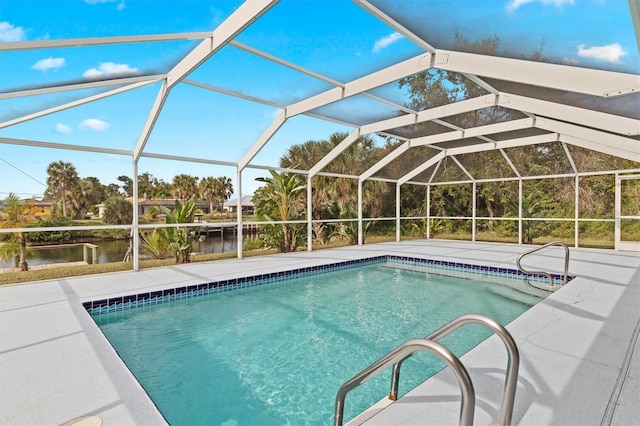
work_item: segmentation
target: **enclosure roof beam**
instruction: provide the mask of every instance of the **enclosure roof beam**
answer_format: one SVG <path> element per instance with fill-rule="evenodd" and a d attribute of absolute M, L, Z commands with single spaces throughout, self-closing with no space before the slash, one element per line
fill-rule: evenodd
<path fill-rule="evenodd" d="M 637 46 L 639 53 L 640 51 L 640 3 L 636 0 L 628 0 L 630 10 L 634 29 L 635 31 Z"/>
<path fill-rule="evenodd" d="M 591 150 L 618 157 L 637 162 L 640 162 L 640 152 L 634 152 L 619 148 L 618 146 L 614 146 L 596 141 L 591 139 L 586 139 L 565 134 L 561 134 L 559 138 L 561 142 L 577 146 Z"/>
<path fill-rule="evenodd" d="M 496 133 L 523 129 L 532 127 L 534 123 L 534 120 L 530 118 L 523 118 L 525 119 L 520 119 L 470 128 L 465 129 L 461 131 L 455 131 L 436 134 L 417 138 L 412 140 L 412 146 L 430 145 L 443 142 L 480 136 Z"/>
<path fill-rule="evenodd" d="M 199 158 L 180 156 L 165 154 L 146 152 L 146 151 L 141 153 L 141 157 L 158 159 L 187 162 L 208 164 L 219 165 L 223 166 L 236 167 L 237 163 L 225 161 L 207 159 L 205 158 Z"/>
<path fill-rule="evenodd" d="M 640 120 L 568 105 L 536 99 L 528 97 L 501 92 L 498 101 L 498 105 L 504 107 L 515 110 L 524 111 L 540 116 L 550 117 L 556 119 L 611 132 L 630 136 L 640 134 Z"/>
<path fill-rule="evenodd" d="M 170 89 L 168 87 L 166 79 L 164 79 L 159 89 L 149 114 L 148 115 L 133 152 L 133 162 L 137 162 L 144 148 L 153 129 L 168 95 Z"/>
<path fill-rule="evenodd" d="M 203 40 L 176 65 L 168 74 L 167 79 L 169 88 L 171 88 L 205 61 L 228 43 L 238 34 L 248 27 L 276 4 L 280 0 L 254 0 L 242 4 L 211 33 L 210 37 Z"/>
<path fill-rule="evenodd" d="M 309 177 L 312 177 L 325 167 L 346 149 L 354 142 L 360 137 L 360 132 L 358 128 L 352 132 L 343 140 L 313 166 L 309 171 Z"/>
<path fill-rule="evenodd" d="M 405 183 L 421 173 L 426 170 L 433 165 L 437 163 L 446 157 L 445 151 L 441 151 L 432 157 L 424 163 L 410 172 L 401 177 L 398 181 L 398 185 L 401 185 Z"/>
<path fill-rule="evenodd" d="M 495 105 L 497 97 L 493 95 L 487 95 L 464 100 L 432 108 L 418 112 L 415 115 L 411 114 L 406 114 L 388 119 L 364 125 L 360 127 L 361 134 L 375 133 L 393 128 L 402 127 L 424 122 L 458 114 L 488 107 Z"/>
<path fill-rule="evenodd" d="M 574 173 L 574 174 L 578 175 L 578 170 L 573 158 L 573 157 L 570 152 L 566 143 L 565 142 L 561 142 L 562 147 L 569 162 Z"/>
<path fill-rule="evenodd" d="M 286 111 L 288 118 L 326 105 L 361 93 L 427 69 L 431 67 L 431 54 L 422 54 L 365 76 L 347 83 L 342 87 L 337 87 L 326 91 L 293 104 L 288 107 Z"/>
<path fill-rule="evenodd" d="M 471 153 L 522 146 L 558 141 L 558 135 L 554 133 L 549 134 L 518 138 L 511 139 L 502 141 L 490 142 L 463 147 L 452 148 L 442 151 L 431 158 L 426 162 L 399 179 L 397 183 L 403 184 L 409 181 L 420 173 L 427 169 L 436 162 L 448 156 L 452 156 Z"/>
<path fill-rule="evenodd" d="M 409 115 L 405 115 L 367 125 L 361 127 L 361 134 L 378 132 L 381 130 L 410 125 L 428 121 L 488 107 L 495 104 L 497 97 L 493 95 L 486 95 L 428 109 L 417 113 L 416 118 Z M 360 180 L 366 180 L 372 176 L 400 155 L 413 144 L 404 143 L 379 161 L 360 176 Z"/>
<path fill-rule="evenodd" d="M 308 98 L 289 106 L 285 109 L 284 116 L 276 119 L 269 128 L 261 136 L 239 162 L 239 168 L 243 169 L 252 160 L 284 122 L 289 118 L 301 114 L 305 114 L 312 110 L 323 106 L 355 95 L 429 68 L 431 55 L 423 54 L 352 81 L 347 83 L 342 87 L 337 87 Z"/>
<path fill-rule="evenodd" d="M 552 88 L 566 91 L 589 94 L 604 97 L 620 95 L 640 90 L 638 75 L 593 69 L 516 59 L 443 50 L 437 50 L 435 54 L 434 67 L 452 72 L 465 73 L 535 86 Z"/>
<path fill-rule="evenodd" d="M 489 107 L 496 105 L 497 100 L 498 98 L 494 95 L 490 94 L 455 102 L 448 104 L 428 109 L 418 112 L 417 122 L 422 122 L 432 120 L 438 118 L 442 118 Z"/>
<path fill-rule="evenodd" d="M 499 151 L 518 179 L 522 177 L 518 170 L 515 166 L 510 158 L 502 148 L 498 148 Z"/>
<path fill-rule="evenodd" d="M 617 135 L 576 125 L 574 124 L 538 117 L 535 123 L 535 127 L 546 130 L 559 133 L 561 136 L 560 140 L 564 142 L 571 143 L 571 138 L 562 138 L 565 136 L 592 141 L 604 147 L 609 147 L 609 154 L 636 161 L 640 161 L 640 141 L 635 139 Z"/>
<path fill-rule="evenodd" d="M 126 44 L 153 42 L 161 42 L 191 40 L 207 38 L 211 36 L 211 32 L 189 32 L 187 33 L 159 34 L 145 35 L 121 36 L 83 38 L 48 40 L 8 42 L 0 43 L 0 51 L 14 51 L 38 49 L 75 47 Z"/>
<path fill-rule="evenodd" d="M 455 155 L 449 155 L 449 156 L 463 172 L 463 173 L 467 175 L 467 176 L 470 180 L 475 181 L 475 179 L 469 172 L 460 162 L 456 157 Z"/>
<path fill-rule="evenodd" d="M 243 170 L 249 163 L 258 153 L 262 148 L 280 128 L 284 124 L 286 120 L 286 115 L 284 111 L 278 115 L 278 116 L 262 134 L 249 150 L 245 154 L 239 162 L 238 167 L 239 170 Z"/>
<path fill-rule="evenodd" d="M 211 33 L 210 37 L 203 40 L 192 50 L 168 73 L 164 83 L 156 98 L 134 149 L 134 163 L 138 160 L 144 148 L 153 129 L 171 88 L 181 81 L 190 73 L 228 43 L 234 37 L 246 28 L 276 4 L 279 0 L 254 0 L 250 2 L 246 2 L 241 5 Z"/>
<path fill-rule="evenodd" d="M 96 81 L 90 81 L 70 84 L 28 89 L 8 92 L 0 92 L 0 99 L 8 99 L 22 97 L 55 93 L 78 90 L 83 90 L 109 86 L 134 84 L 140 82 L 156 82 L 165 78 L 165 75 L 149 75 L 145 76 L 137 76 L 117 78 L 108 79 Z"/>
<path fill-rule="evenodd" d="M 132 152 L 131 151 L 108 148 L 95 147 L 83 145 L 77 145 L 57 143 L 31 140 L 0 137 L 0 144 L 18 145 L 25 146 L 44 148 L 57 149 L 88 152 L 131 156 Z"/>
<path fill-rule="evenodd" d="M 228 44 L 272 62 L 274 62 L 291 69 L 335 86 L 342 87 L 345 85 L 341 82 L 330 78 L 323 75 L 300 66 L 260 50 L 234 40 L 230 40 Z"/>
<path fill-rule="evenodd" d="M 390 27 L 396 30 L 401 35 L 429 53 L 434 53 L 437 49 L 415 34 L 375 6 L 371 4 L 369 0 L 355 0 L 353 1 L 369 13 Z"/>
<path fill-rule="evenodd" d="M 547 134 L 509 139 L 501 141 L 489 142 L 466 146 L 451 148 L 446 150 L 447 155 L 456 155 L 467 154 L 486 151 L 496 149 L 502 149 L 555 142 L 558 140 L 558 134 L 554 133 L 549 133 Z"/>
<path fill-rule="evenodd" d="M 373 5 L 367 0 L 353 0 L 368 12 L 395 30 L 404 37 L 431 54 L 435 54 L 437 50 L 436 48 L 408 29 Z M 497 90 L 488 84 L 475 74 L 471 74 L 463 73 L 463 75 L 490 93 L 497 94 Z"/>
<path fill-rule="evenodd" d="M 411 146 L 410 141 L 406 141 L 399 146 L 388 154 L 383 158 L 360 175 L 359 180 L 362 181 L 366 180 L 383 168 L 392 161 L 408 150 Z"/>
<path fill-rule="evenodd" d="M 235 97 L 249 101 L 277 108 L 284 110 L 286 105 L 279 104 L 262 99 L 240 93 L 208 84 L 188 79 L 184 79 L 182 83 L 223 94 Z"/>
<path fill-rule="evenodd" d="M 10 120 L 0 123 L 0 129 L 21 123 L 58 112 L 102 99 L 135 89 L 157 82 L 158 80 L 150 80 L 148 81 L 144 81 L 132 84 L 109 91 L 64 104 L 44 110 Z"/>

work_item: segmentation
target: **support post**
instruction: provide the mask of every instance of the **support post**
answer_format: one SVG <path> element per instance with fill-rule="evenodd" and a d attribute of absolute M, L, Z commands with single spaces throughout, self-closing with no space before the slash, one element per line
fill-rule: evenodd
<path fill-rule="evenodd" d="M 140 243 L 139 230 L 139 221 L 138 182 L 138 161 L 136 158 L 133 162 L 133 220 L 131 232 L 132 242 L 132 247 L 133 271 L 139 271 L 139 247 Z"/>
<path fill-rule="evenodd" d="M 522 207 L 523 184 L 522 178 L 519 178 L 518 183 L 519 183 L 518 190 L 518 244 L 522 246 L 523 240 L 523 233 L 522 212 L 523 214 Z"/>
<path fill-rule="evenodd" d="M 362 198 L 363 200 L 362 191 L 362 182 L 358 179 L 358 246 L 363 244 L 363 219 Z"/>
<path fill-rule="evenodd" d="M 399 242 L 401 238 L 401 219 L 400 221 L 401 213 L 400 203 L 401 195 L 401 188 L 399 183 L 396 183 L 396 241 Z"/>
<path fill-rule="evenodd" d="M 237 189 L 238 193 L 237 206 L 237 236 L 236 234 L 237 242 L 237 258 L 242 260 L 243 256 L 243 243 L 242 220 L 242 170 L 238 165 L 237 172 Z M 223 234 L 224 230 L 220 233 Z"/>
<path fill-rule="evenodd" d="M 312 227 L 312 177 L 310 173 L 307 176 L 307 250 L 312 252 L 312 240 L 313 236 Z"/>

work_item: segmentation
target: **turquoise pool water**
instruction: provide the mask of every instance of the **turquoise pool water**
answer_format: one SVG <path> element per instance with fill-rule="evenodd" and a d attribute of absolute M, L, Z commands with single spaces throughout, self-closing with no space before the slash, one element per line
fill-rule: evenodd
<path fill-rule="evenodd" d="M 522 281 L 477 276 L 455 277 L 441 275 L 442 271 L 385 262 L 378 264 L 290 279 L 279 282 L 93 316 L 96 322 L 171 425 L 326 425 L 332 424 L 336 391 L 345 381 L 407 339 L 425 336 L 463 313 L 482 313 L 506 324 L 537 302 L 543 294 Z M 346 398 L 345 420 L 353 417 L 383 397 L 389 390 L 389 372 L 361 386 Z M 403 367 L 400 391 L 405 393 L 442 368 L 444 364 L 427 353 L 413 356 Z M 455 332 L 442 341 L 459 356 L 487 338 L 490 333 L 480 326 L 472 325 Z"/>

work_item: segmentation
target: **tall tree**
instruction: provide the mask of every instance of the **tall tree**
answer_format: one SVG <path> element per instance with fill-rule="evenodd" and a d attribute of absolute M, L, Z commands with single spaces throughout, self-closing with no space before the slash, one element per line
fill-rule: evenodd
<path fill-rule="evenodd" d="M 118 185 L 114 183 L 110 183 L 104 187 L 105 189 L 105 193 L 102 201 L 104 201 L 108 198 L 112 197 L 113 196 L 121 196 L 120 189 L 119 185 Z"/>
<path fill-rule="evenodd" d="M 181 174 L 174 176 L 171 186 L 171 193 L 173 197 L 179 200 L 187 200 L 191 198 L 196 196 L 198 192 L 198 178 L 190 175 L 184 174 Z"/>
<path fill-rule="evenodd" d="M 233 193 L 233 185 L 230 177 L 225 176 L 220 177 L 216 178 L 216 184 L 218 200 L 221 206 L 227 200 L 228 200 Z"/>
<path fill-rule="evenodd" d="M 67 200 L 71 207 L 71 212 L 74 219 L 82 219 L 87 213 L 90 207 L 101 202 L 102 201 L 96 191 L 100 187 L 96 188 L 95 181 L 88 179 L 79 179 L 67 193 Z"/>
<path fill-rule="evenodd" d="M 107 187 L 101 183 L 97 177 L 90 177 L 92 176 L 82 179 L 91 184 L 92 188 L 91 193 L 91 204 L 98 204 L 104 201 L 107 197 Z"/>
<path fill-rule="evenodd" d="M 122 182 L 121 186 L 126 197 L 130 197 L 133 196 L 133 180 L 130 176 L 122 175 L 117 178 L 118 181 Z"/>
<path fill-rule="evenodd" d="M 354 212 L 357 212 L 357 193 L 358 183 L 357 179 L 346 177 L 338 177 L 316 176 L 313 181 L 312 208 L 313 228 L 316 242 L 322 244 L 326 236 L 326 223 L 318 221 L 322 219 L 353 217 Z M 370 167 L 381 158 L 383 151 L 375 146 L 373 138 L 366 136 L 362 136 L 357 139 L 335 159 L 327 165 L 324 171 L 345 175 L 358 175 Z M 328 139 L 316 141 L 312 140 L 304 143 L 291 146 L 287 152 L 280 158 L 280 166 L 286 168 L 297 168 L 303 170 L 308 170 L 344 140 L 349 134 L 345 132 L 334 132 Z M 382 182 L 372 181 L 363 186 L 363 203 L 367 214 L 374 217 L 381 213 L 383 196 L 388 189 Z"/>
<path fill-rule="evenodd" d="M 48 176 L 47 180 L 47 184 L 52 194 L 59 194 L 62 204 L 63 216 L 67 216 L 66 192 L 74 186 L 78 179 L 77 171 L 71 162 L 58 161 L 48 164 L 47 171 Z"/>
<path fill-rule="evenodd" d="M 10 193 L 8 197 L 0 203 L 0 227 L 7 228 L 23 228 L 34 220 L 32 213 L 34 200 L 30 199 L 23 202 L 19 199 L 17 195 Z M 28 271 L 28 264 L 26 260 L 26 235 L 22 232 L 18 232 L 13 235 L 19 246 L 19 267 L 21 271 Z"/>
<path fill-rule="evenodd" d="M 214 208 L 214 202 L 218 201 L 217 182 L 217 178 L 211 177 L 205 177 L 200 180 L 198 187 L 198 191 L 200 199 L 205 200 L 209 202 L 209 212 L 213 214 Z"/>
<path fill-rule="evenodd" d="M 154 198 L 155 187 L 155 183 L 157 180 L 153 175 L 148 172 L 144 172 L 138 176 L 138 195 L 144 198 Z"/>

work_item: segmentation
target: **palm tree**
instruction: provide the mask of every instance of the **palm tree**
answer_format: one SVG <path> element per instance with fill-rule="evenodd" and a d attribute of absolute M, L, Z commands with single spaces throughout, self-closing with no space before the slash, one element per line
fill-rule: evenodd
<path fill-rule="evenodd" d="M 170 244 L 166 237 L 167 233 L 161 229 L 154 229 L 152 233 L 145 232 L 140 234 L 140 243 L 142 248 L 150 253 L 155 259 L 163 259 L 170 249 Z"/>
<path fill-rule="evenodd" d="M 108 198 L 104 201 L 105 206 L 103 222 L 109 224 L 131 224 L 133 220 L 133 207 L 132 203 L 120 195 L 116 195 Z"/>
<path fill-rule="evenodd" d="M 198 181 L 198 177 L 191 176 L 186 174 L 182 174 L 174 176 L 171 186 L 171 192 L 173 197 L 179 200 L 187 200 L 197 195 Z"/>
<path fill-rule="evenodd" d="M 60 198 L 62 202 L 63 216 L 67 217 L 66 195 L 66 191 L 72 188 L 75 183 L 77 182 L 78 178 L 77 172 L 74 166 L 70 162 L 59 161 L 48 164 L 47 171 L 48 176 L 47 180 L 47 184 L 52 193 L 60 192 Z"/>
<path fill-rule="evenodd" d="M 299 176 L 293 173 L 289 174 L 285 173 L 280 174 L 274 171 L 270 170 L 271 177 L 264 178 L 260 177 L 255 180 L 267 183 L 263 191 L 258 192 L 260 196 L 257 204 L 257 208 L 267 220 L 274 221 L 274 220 L 287 221 L 296 219 L 301 215 L 304 205 L 304 200 L 303 198 L 306 185 L 300 183 Z M 282 240 L 278 243 L 280 252 L 290 252 L 295 250 L 297 243 L 295 237 L 295 228 L 285 223 L 281 223 L 281 230 Z"/>
<path fill-rule="evenodd" d="M 191 257 L 193 233 L 191 228 L 182 226 L 162 228 L 159 231 L 161 235 L 168 243 L 167 250 L 173 253 L 177 263 L 186 263 L 191 261 Z M 161 208 L 165 216 L 165 222 L 168 224 L 193 223 L 196 209 L 195 198 L 192 197 L 182 205 L 177 199 L 175 202 L 175 207 L 172 211 L 162 205 Z"/>
<path fill-rule="evenodd" d="M 228 200 L 233 193 L 233 185 L 230 177 L 224 176 L 216 178 L 217 197 L 221 205 L 227 200 Z"/>
<path fill-rule="evenodd" d="M 94 183 L 88 179 L 79 179 L 67 194 L 68 200 L 71 204 L 73 215 L 76 219 L 83 219 L 91 206 L 100 202 L 101 200 L 96 199 L 96 193 Z"/>
<path fill-rule="evenodd" d="M 356 179 L 341 177 L 335 178 L 323 176 L 314 176 L 312 202 L 312 217 L 316 222 L 312 225 L 315 233 L 315 242 L 323 244 L 327 224 L 317 221 L 321 219 L 352 217 L 357 210 L 357 187 L 358 183 Z M 362 136 L 357 139 L 325 168 L 328 172 L 339 174 L 354 175 L 360 174 L 377 162 L 382 156 L 381 150 L 377 149 L 373 139 L 368 136 Z M 334 132 L 327 140 L 313 141 L 308 141 L 302 144 L 292 146 L 280 160 L 280 166 L 286 168 L 298 168 L 307 171 L 349 135 L 344 132 Z M 363 187 L 363 203 L 367 212 L 373 217 L 378 216 L 382 208 L 382 199 L 388 189 L 383 182 L 369 181 Z"/>
<path fill-rule="evenodd" d="M 16 194 L 10 193 L 8 197 L 3 201 L 0 210 L 0 227 L 7 228 L 22 228 L 34 220 L 32 213 L 33 209 L 33 199 L 26 200 L 25 202 L 21 202 Z M 13 235 L 19 246 L 19 267 L 21 271 L 28 271 L 28 264 L 26 260 L 27 247 L 26 246 L 26 235 L 22 232 L 18 232 Z M 4 254 L 6 258 L 7 253 Z"/>
<path fill-rule="evenodd" d="M 199 183 L 198 188 L 199 197 L 203 200 L 207 200 L 209 203 L 209 212 L 213 214 L 214 208 L 214 202 L 218 200 L 217 191 L 217 179 L 213 177 L 206 177 L 201 179 Z"/>

